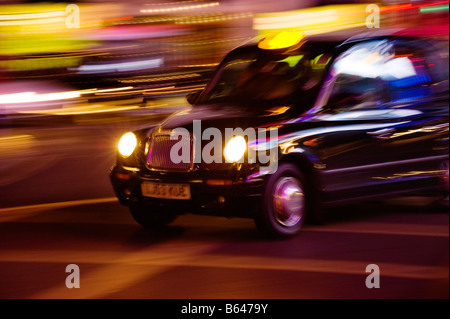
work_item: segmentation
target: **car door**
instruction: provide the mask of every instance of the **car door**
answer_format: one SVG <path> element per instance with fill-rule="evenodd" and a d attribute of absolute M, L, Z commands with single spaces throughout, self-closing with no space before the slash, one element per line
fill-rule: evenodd
<path fill-rule="evenodd" d="M 438 135 L 448 129 L 448 114 L 446 128 L 441 116 L 441 122 L 419 107 L 414 99 L 410 101 L 393 100 L 392 80 L 405 80 L 419 76 L 409 60 L 410 56 L 396 56 L 396 42 L 387 38 L 355 44 L 340 55 L 331 66 L 330 74 L 324 85 L 316 105 L 315 120 L 321 121 L 327 129 L 327 133 L 321 136 L 319 149 L 322 162 L 320 177 L 324 190 L 331 195 L 329 200 L 336 201 L 344 200 L 348 197 L 368 197 L 384 194 L 407 191 L 408 187 L 398 184 L 417 177 L 422 174 L 413 175 L 423 168 L 421 158 L 429 160 L 438 155 L 432 152 L 433 147 L 429 142 L 435 138 L 426 130 L 434 130 Z"/>
<path fill-rule="evenodd" d="M 394 55 L 386 64 L 386 68 L 390 70 L 390 74 L 385 75 L 383 79 L 385 96 L 386 100 L 383 107 L 391 113 L 397 112 L 403 117 L 404 121 L 389 132 L 382 132 L 373 136 L 381 141 L 380 145 L 384 153 L 389 154 L 387 164 L 380 170 L 374 171 L 373 182 L 382 185 L 384 189 L 394 188 L 399 189 L 409 188 L 418 190 L 431 188 L 437 185 L 435 180 L 441 175 L 440 168 L 446 161 L 448 166 L 448 55 L 432 42 L 420 39 L 396 39 L 393 43 Z"/>

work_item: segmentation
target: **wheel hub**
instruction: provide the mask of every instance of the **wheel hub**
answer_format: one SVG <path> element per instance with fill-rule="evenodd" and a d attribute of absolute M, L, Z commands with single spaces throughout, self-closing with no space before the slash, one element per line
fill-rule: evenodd
<path fill-rule="evenodd" d="M 284 177 L 279 179 L 274 189 L 273 197 L 275 218 L 281 225 L 288 227 L 294 226 L 300 222 L 304 214 L 304 194 L 303 189 L 299 181 L 293 177 Z"/>

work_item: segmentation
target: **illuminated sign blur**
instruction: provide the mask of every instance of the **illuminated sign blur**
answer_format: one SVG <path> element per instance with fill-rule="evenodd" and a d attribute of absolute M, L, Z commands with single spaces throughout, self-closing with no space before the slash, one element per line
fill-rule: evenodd
<path fill-rule="evenodd" d="M 345 30 L 359 28 L 369 29 L 398 24 L 399 14 L 407 19 L 411 17 L 417 18 L 423 15 L 448 12 L 449 8 L 449 0 L 443 1 L 431 1 L 417 4 L 411 3 L 392 5 L 383 5 L 375 3 L 371 4 L 354 4 L 328 5 L 288 11 L 255 14 L 253 21 L 253 29 L 258 31 L 262 36 L 276 30 L 300 30 L 307 35 L 327 33 L 334 31 Z M 417 23 L 417 20 L 411 18 L 411 24 Z"/>
<path fill-rule="evenodd" d="M 304 35 L 298 32 L 292 31 L 283 31 L 281 32 L 272 34 L 266 37 L 266 38 L 259 42 L 258 47 L 261 49 L 270 50 L 274 50 L 288 48 L 296 45 L 301 43 L 301 42 L 305 37 Z"/>
<path fill-rule="evenodd" d="M 0 6 L 0 35 L 0 55 L 13 56 L 71 52 L 86 48 L 94 42 L 85 36 L 93 29 L 100 29 L 103 25 L 103 19 L 120 14 L 121 5 L 87 4 L 47 3 L 43 2 L 38 4 L 13 4 Z M 14 63 L 7 66 L 15 67 Z M 62 58 L 57 61 L 62 62 Z"/>
<path fill-rule="evenodd" d="M 307 35 L 312 34 L 365 26 L 367 17 L 366 8 L 367 4 L 358 4 L 356 5 L 331 5 L 280 12 L 264 13 L 256 15 L 253 20 L 253 28 L 262 34 L 266 34 L 278 30 L 300 30 Z"/>

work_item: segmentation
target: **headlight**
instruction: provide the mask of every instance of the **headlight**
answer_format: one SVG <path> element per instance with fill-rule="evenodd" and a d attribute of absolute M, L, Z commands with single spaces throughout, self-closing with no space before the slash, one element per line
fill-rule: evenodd
<path fill-rule="evenodd" d="M 226 160 L 230 162 L 236 162 L 240 160 L 244 155 L 247 149 L 247 144 L 245 138 L 242 136 L 235 136 L 227 143 L 224 149 L 224 155 Z"/>
<path fill-rule="evenodd" d="M 137 145 L 137 139 L 135 135 L 131 132 L 126 132 L 121 138 L 118 144 L 118 148 L 119 152 L 123 157 L 127 157 L 131 155 L 136 147 Z"/>

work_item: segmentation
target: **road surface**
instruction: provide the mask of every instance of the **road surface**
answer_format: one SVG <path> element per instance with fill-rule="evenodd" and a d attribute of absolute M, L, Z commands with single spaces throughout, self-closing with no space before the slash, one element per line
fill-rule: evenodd
<path fill-rule="evenodd" d="M 330 210 L 327 225 L 306 225 L 299 236 L 285 240 L 270 241 L 262 237 L 251 220 L 189 215 L 180 216 L 171 226 L 160 230 L 147 231 L 135 223 L 126 209 L 117 202 L 108 179 L 108 172 L 114 161 L 116 141 L 123 131 L 140 124 L 132 121 L 118 121 L 114 123 L 63 123 L 0 128 L 1 171 L 0 192 L 0 299 L 27 298 L 112 299 L 121 298 L 130 299 L 314 299 L 449 298 L 449 214 L 430 206 L 427 199 L 411 198 L 361 204 Z M 367 283 L 375 285 L 373 266 L 379 270 L 379 287 L 368 288 Z M 75 283 L 73 265 L 78 267 L 79 288 L 66 286 Z"/>

